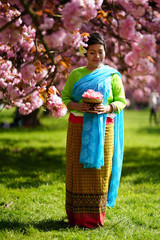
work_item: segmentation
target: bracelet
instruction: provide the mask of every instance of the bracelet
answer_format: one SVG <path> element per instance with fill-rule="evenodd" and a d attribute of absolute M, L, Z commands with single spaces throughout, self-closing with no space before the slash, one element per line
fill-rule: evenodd
<path fill-rule="evenodd" d="M 113 103 L 109 104 L 112 106 L 112 113 L 114 113 L 118 111 L 118 110 L 117 106 Z"/>
<path fill-rule="evenodd" d="M 108 105 L 112 108 L 111 109 L 110 113 L 112 113 L 114 108 L 112 104 L 110 104 Z"/>

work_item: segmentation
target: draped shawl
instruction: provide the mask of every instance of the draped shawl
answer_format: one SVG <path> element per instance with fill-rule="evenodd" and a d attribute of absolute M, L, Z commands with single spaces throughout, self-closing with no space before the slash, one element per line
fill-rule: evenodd
<path fill-rule="evenodd" d="M 84 113 L 81 146 L 80 159 L 80 163 L 83 164 L 84 168 L 93 168 L 100 169 L 104 164 L 104 148 L 105 130 L 107 114 Z M 100 92 L 103 96 L 103 104 L 106 105 L 110 93 L 111 87 L 111 80 L 110 76 L 116 72 L 121 78 L 121 74 L 117 70 L 106 65 L 101 64 L 101 67 L 92 72 L 85 76 L 75 83 L 73 87 L 72 94 L 74 101 L 78 102 L 82 98 L 82 94 L 89 89 Z M 107 199 L 107 206 L 114 207 L 118 191 L 121 173 L 122 168 L 123 156 L 124 134 L 123 133 L 123 110 L 118 115 L 117 113 L 114 122 L 114 150 L 112 162 L 112 170 L 109 189 Z"/>

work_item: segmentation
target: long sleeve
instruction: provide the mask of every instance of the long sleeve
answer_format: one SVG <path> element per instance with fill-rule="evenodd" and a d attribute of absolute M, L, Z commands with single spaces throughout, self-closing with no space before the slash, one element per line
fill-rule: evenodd
<path fill-rule="evenodd" d="M 73 101 L 72 93 L 72 89 L 75 81 L 74 80 L 74 70 L 69 76 L 62 92 L 62 100 L 66 106 L 67 106 L 70 101 Z"/>
<path fill-rule="evenodd" d="M 126 101 L 124 89 L 122 82 L 118 74 L 113 74 L 111 77 L 111 92 L 108 100 L 108 104 L 112 104 L 111 103 L 115 105 L 117 109 L 116 113 L 119 113 L 126 105 Z"/>
<path fill-rule="evenodd" d="M 73 97 L 72 96 L 72 90 L 75 83 L 81 79 L 81 78 L 90 73 L 90 71 L 85 67 L 81 67 L 76 69 L 75 69 L 71 72 L 69 76 L 62 92 L 62 100 L 66 106 L 67 106 L 69 102 L 74 101 Z M 72 111 L 74 112 L 78 112 L 80 111 L 74 110 Z M 81 99 L 80 101 L 82 101 Z"/>

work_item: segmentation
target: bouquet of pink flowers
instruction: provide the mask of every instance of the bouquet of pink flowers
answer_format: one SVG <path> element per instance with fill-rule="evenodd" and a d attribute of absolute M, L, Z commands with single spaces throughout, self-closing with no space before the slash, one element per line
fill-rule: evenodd
<path fill-rule="evenodd" d="M 88 89 L 87 91 L 83 93 L 82 98 L 83 96 L 83 100 L 84 102 L 93 103 L 102 103 L 103 99 L 103 95 L 99 92 L 97 92 L 91 89 Z"/>
<path fill-rule="evenodd" d="M 91 89 L 88 89 L 87 91 L 83 93 L 82 98 L 83 96 L 83 102 L 91 104 L 90 105 L 91 112 L 92 111 L 94 111 L 94 106 L 97 104 L 99 104 L 103 102 L 103 95 L 99 92 L 97 92 Z"/>

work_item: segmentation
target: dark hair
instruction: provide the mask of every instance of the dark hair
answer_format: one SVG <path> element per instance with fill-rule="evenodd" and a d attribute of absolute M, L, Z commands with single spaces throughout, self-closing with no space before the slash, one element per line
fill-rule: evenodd
<path fill-rule="evenodd" d="M 88 46 L 96 44 L 102 44 L 104 46 L 104 50 L 106 50 L 106 46 L 104 38 L 102 34 L 95 32 L 96 33 L 91 33 L 89 37 L 87 38 L 89 38 L 88 42 L 85 42 L 89 45 Z M 86 47 L 86 50 L 88 50 L 88 47 Z"/>

